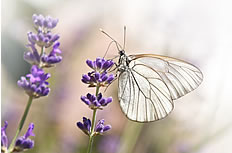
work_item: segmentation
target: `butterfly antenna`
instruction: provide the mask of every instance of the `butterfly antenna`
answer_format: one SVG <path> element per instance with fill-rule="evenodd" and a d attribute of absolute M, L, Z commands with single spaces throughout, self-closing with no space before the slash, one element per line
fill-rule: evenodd
<path fill-rule="evenodd" d="M 108 46 L 106 51 L 103 57 L 104 58 L 105 58 L 111 45 L 113 44 L 111 43 L 115 43 L 115 41 L 111 41 Z"/>
<path fill-rule="evenodd" d="M 104 34 L 109 37 L 112 41 L 113 42 L 115 43 L 117 48 L 119 51 L 123 49 L 122 48 L 120 44 L 107 33 L 102 29 L 100 28 L 99 30 Z"/>
<path fill-rule="evenodd" d="M 124 32 L 123 45 L 123 50 L 125 50 L 126 38 L 126 26 L 124 26 Z"/>

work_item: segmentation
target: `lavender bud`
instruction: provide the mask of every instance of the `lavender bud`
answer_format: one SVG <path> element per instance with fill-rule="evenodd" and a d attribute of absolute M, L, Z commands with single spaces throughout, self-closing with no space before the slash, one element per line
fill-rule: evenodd
<path fill-rule="evenodd" d="M 26 133 L 24 133 L 26 134 L 16 139 L 16 141 L 14 149 L 15 152 L 19 152 L 23 151 L 27 149 L 30 149 L 34 147 L 34 141 L 27 137 L 31 136 L 35 136 L 34 132 L 33 134 L 34 124 L 32 123 L 30 123 L 29 127 Z"/>
<path fill-rule="evenodd" d="M 91 68 L 94 69 L 95 69 L 94 63 L 90 60 L 86 60 L 87 65 Z"/>
<path fill-rule="evenodd" d="M 114 79 L 114 75 L 112 74 L 110 74 L 107 81 L 109 85 Z"/>

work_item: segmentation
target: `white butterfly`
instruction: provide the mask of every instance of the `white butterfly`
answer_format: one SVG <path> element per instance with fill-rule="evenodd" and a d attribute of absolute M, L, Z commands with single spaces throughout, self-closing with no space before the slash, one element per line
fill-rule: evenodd
<path fill-rule="evenodd" d="M 203 74 L 198 68 L 191 64 L 181 60 L 165 56 L 150 54 L 126 55 L 124 49 L 119 49 L 121 46 L 111 37 L 105 32 L 102 29 L 101 31 L 105 34 L 111 38 L 115 43 L 119 50 L 119 60 L 117 66 L 117 71 L 119 72 L 118 81 L 118 96 L 120 103 L 121 108 L 123 112 L 130 120 L 138 122 L 147 122 L 156 121 L 164 118 L 173 110 L 174 106 L 173 100 L 175 100 L 181 97 L 197 88 L 201 83 L 203 79 Z M 125 43 L 125 34 L 124 35 L 124 45 Z"/>

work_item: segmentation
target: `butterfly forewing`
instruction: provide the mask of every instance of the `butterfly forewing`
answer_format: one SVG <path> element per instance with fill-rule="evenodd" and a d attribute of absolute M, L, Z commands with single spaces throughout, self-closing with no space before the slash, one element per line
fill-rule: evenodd
<path fill-rule="evenodd" d="M 173 101 L 174 100 L 188 93 L 198 87 L 201 82 L 202 82 L 203 76 L 200 70 L 194 66 L 186 62 L 177 59 L 164 56 L 155 55 L 151 54 L 141 54 L 139 55 L 133 55 L 129 56 L 131 59 L 129 64 L 126 70 L 120 73 L 119 80 L 119 90 L 118 94 L 122 110 L 128 118 L 134 121 L 142 122 L 146 122 L 159 120 L 167 116 L 172 110 L 174 106 Z"/>

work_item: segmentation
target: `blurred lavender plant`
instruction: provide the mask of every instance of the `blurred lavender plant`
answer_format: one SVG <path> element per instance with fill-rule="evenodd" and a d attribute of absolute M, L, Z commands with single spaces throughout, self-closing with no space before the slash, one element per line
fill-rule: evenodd
<path fill-rule="evenodd" d="M 22 136 L 17 138 L 16 141 L 14 148 L 12 152 L 19 152 L 24 151 L 30 149 L 34 147 L 34 141 L 27 137 L 31 136 L 35 136 L 34 132 L 33 134 L 34 124 L 32 123 L 31 122 L 26 133 Z M 6 133 L 6 129 L 8 125 L 8 123 L 9 122 L 5 121 L 5 125 L 1 128 L 1 152 L 8 152 L 7 147 L 8 149 L 8 139 Z"/>
<path fill-rule="evenodd" d="M 53 18 L 49 16 L 44 17 L 43 15 L 39 15 L 33 14 L 32 18 L 36 32 L 37 33 L 29 32 L 27 33 L 29 44 L 25 45 L 30 49 L 24 53 L 24 57 L 25 61 L 26 61 L 32 65 L 31 68 L 30 73 L 25 76 L 22 76 L 20 80 L 17 81 L 18 86 L 24 89 L 26 93 L 29 97 L 25 110 L 20 122 L 14 138 L 8 149 L 8 140 L 5 132 L 8 125 L 7 120 L 1 130 L 1 149 L 3 153 L 20 152 L 29 149 L 33 148 L 35 142 L 28 138 L 30 136 L 36 136 L 32 132 L 34 128 L 34 124 L 32 122 L 29 126 L 28 130 L 24 136 L 18 137 L 18 136 L 22 129 L 31 105 L 34 98 L 39 98 L 43 96 L 47 96 L 51 89 L 47 86 L 50 84 L 46 81 L 52 76 L 48 73 L 45 73 L 44 68 L 48 68 L 54 66 L 62 60 L 62 56 L 59 55 L 63 52 L 59 48 L 60 44 L 57 40 L 61 37 L 57 34 L 54 34 L 50 31 L 57 26 L 58 20 Z"/>
<path fill-rule="evenodd" d="M 98 145 L 98 152 L 103 153 L 116 153 L 118 150 L 120 144 L 120 140 L 119 136 L 113 135 L 108 135 L 110 136 L 106 136 L 101 139 Z"/>
<path fill-rule="evenodd" d="M 83 117 L 83 123 L 81 122 L 77 122 L 77 126 L 87 135 L 89 136 L 89 142 L 88 146 L 87 153 L 90 153 L 92 149 L 93 140 L 96 135 L 100 135 L 107 131 L 111 129 L 111 125 L 104 125 L 104 119 L 99 120 L 97 124 L 95 123 L 96 121 L 96 114 L 98 109 L 102 110 L 107 105 L 112 102 L 112 97 L 104 98 L 103 99 L 102 93 L 99 93 L 100 87 L 107 87 L 114 79 L 114 75 L 112 74 L 107 75 L 109 70 L 114 64 L 114 62 L 110 60 L 106 60 L 103 58 L 96 58 L 96 60 L 94 61 L 88 60 L 86 61 L 87 65 L 94 71 L 89 72 L 88 74 L 84 74 L 82 77 L 82 82 L 89 85 L 89 87 L 96 87 L 96 91 L 95 95 L 89 93 L 85 96 L 81 96 L 81 100 L 91 109 L 93 110 L 92 122 L 89 118 Z"/>

